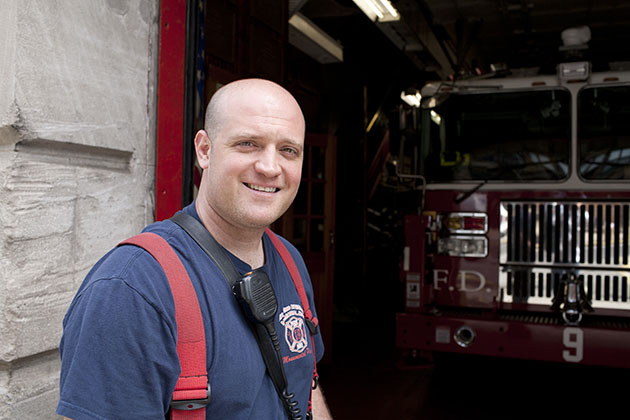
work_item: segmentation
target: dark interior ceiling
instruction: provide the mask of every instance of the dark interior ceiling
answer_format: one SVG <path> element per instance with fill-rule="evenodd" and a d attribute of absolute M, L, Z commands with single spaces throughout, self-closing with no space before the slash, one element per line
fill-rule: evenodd
<path fill-rule="evenodd" d="M 426 78 L 443 78 L 455 75 L 462 76 L 489 72 L 492 64 L 504 63 L 508 68 L 539 68 L 541 73 L 553 73 L 558 62 L 564 58 L 558 48 L 562 45 L 561 34 L 563 29 L 585 25 L 590 26 L 591 38 L 584 56 L 594 62 L 594 70 L 606 70 L 610 62 L 630 62 L 630 1 L 622 0 L 391 0 L 392 4 L 401 12 L 401 21 L 387 24 L 371 22 L 351 0 L 292 0 L 289 7 L 307 17 L 343 46 L 345 54 L 352 54 L 352 49 L 362 43 L 370 45 L 371 66 L 393 65 L 391 61 L 383 62 L 382 57 L 387 57 L 386 48 L 402 52 L 412 66 Z"/>

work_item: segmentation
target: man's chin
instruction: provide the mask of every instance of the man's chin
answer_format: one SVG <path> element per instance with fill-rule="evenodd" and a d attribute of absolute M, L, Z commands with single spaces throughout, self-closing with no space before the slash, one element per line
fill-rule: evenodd
<path fill-rule="evenodd" d="M 256 230 L 263 229 L 267 227 L 277 220 L 280 216 L 276 217 L 270 216 L 268 213 L 263 215 L 244 214 L 237 220 L 235 222 L 246 228 Z"/>
<path fill-rule="evenodd" d="M 250 202 L 245 208 L 242 215 L 253 221 L 274 221 L 281 217 L 289 207 L 276 202 L 269 202 L 265 203 L 255 202 Z"/>

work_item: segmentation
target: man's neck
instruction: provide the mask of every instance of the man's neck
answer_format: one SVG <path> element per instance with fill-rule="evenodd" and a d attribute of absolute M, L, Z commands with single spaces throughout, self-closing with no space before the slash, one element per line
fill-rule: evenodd
<path fill-rule="evenodd" d="M 195 205 L 196 210 L 204 226 L 212 235 L 217 242 L 237 257 L 250 265 L 254 269 L 263 265 L 265 260 L 264 251 L 262 240 L 264 229 L 246 229 L 232 225 L 222 218 L 211 209 L 196 202 Z"/>

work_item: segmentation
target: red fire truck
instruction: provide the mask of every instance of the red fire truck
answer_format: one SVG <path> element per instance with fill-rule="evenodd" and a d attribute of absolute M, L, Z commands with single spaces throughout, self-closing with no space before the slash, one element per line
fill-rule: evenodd
<path fill-rule="evenodd" d="M 557 75 L 527 75 L 431 83 L 422 88 L 418 145 L 397 164 L 411 169 L 416 183 L 420 205 L 418 213 L 405 217 L 405 244 L 401 278 L 405 283 L 405 310 L 396 318 L 396 345 L 407 357 L 428 357 L 437 352 L 495 356 L 630 368 L 630 70 L 623 63 L 611 64 L 612 71 L 593 72 L 589 61 L 572 61 L 557 65 Z"/>

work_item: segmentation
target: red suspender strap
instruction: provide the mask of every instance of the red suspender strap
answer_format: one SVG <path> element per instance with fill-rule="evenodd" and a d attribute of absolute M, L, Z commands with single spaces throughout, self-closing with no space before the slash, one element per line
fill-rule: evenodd
<path fill-rule="evenodd" d="M 171 405 L 171 419 L 206 420 L 206 406 L 209 401 L 210 393 L 206 365 L 206 343 L 203 322 L 197 296 L 191 281 L 181 261 L 167 242 L 157 234 L 151 233 L 143 233 L 119 243 L 119 245 L 131 244 L 143 248 L 155 258 L 164 271 L 169 282 L 174 299 L 177 328 L 177 348 L 181 369 L 181 373 L 174 390 Z"/>
<path fill-rule="evenodd" d="M 314 327 L 316 328 L 318 324 L 318 319 L 314 317 L 310 309 L 303 283 L 296 265 L 288 250 L 276 234 L 267 228 L 266 232 L 271 239 L 275 247 L 278 251 L 282 259 L 290 273 L 300 298 L 301 303 L 304 310 L 306 319 L 313 323 Z M 315 333 L 315 331 L 311 331 L 311 333 Z M 310 325 L 309 328 L 313 328 Z"/>
<path fill-rule="evenodd" d="M 310 308 L 302 280 L 295 262 L 287 248 L 277 235 L 268 228 L 266 228 L 266 232 L 279 253 L 291 276 L 298 293 L 305 314 L 305 318 L 307 322 L 311 336 L 311 341 L 313 348 L 314 365 L 313 378 L 313 390 L 317 385 L 319 378 L 316 367 L 317 362 L 315 352 L 314 344 L 312 336 L 317 333 L 318 319 L 314 317 Z M 309 397 L 309 413 L 311 410 L 311 400 Z"/>

